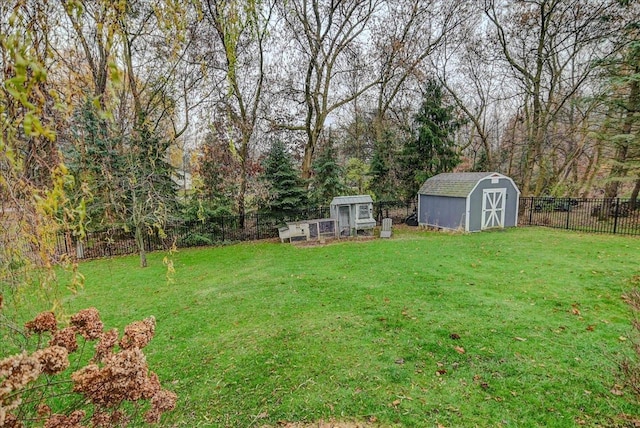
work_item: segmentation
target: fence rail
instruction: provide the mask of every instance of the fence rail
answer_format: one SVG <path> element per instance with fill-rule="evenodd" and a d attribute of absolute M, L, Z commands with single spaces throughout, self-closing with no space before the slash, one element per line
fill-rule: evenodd
<path fill-rule="evenodd" d="M 520 198 L 518 225 L 523 226 L 542 226 L 594 233 L 599 233 L 629 235 L 640 235 L 640 207 L 631 200 L 618 198 L 600 199 L 571 198 L 531 197 Z"/>
<path fill-rule="evenodd" d="M 221 216 L 202 221 L 197 220 L 176 222 L 166 225 L 162 233 L 151 229 L 144 235 L 145 251 L 165 250 L 175 245 L 180 248 L 214 245 L 229 242 L 251 241 L 278 237 L 278 226 L 288 221 L 307 219 L 318 219 L 330 217 L 329 207 L 313 207 L 302 210 L 290 215 L 273 215 L 257 213 L 248 214 L 243 217 L 237 216 Z M 121 229 L 111 229 L 103 231 L 87 233 L 86 239 L 77 240 L 71 233 L 61 234 L 57 236 L 56 251 L 57 256 L 67 255 L 79 259 L 89 259 L 134 254 L 138 251 L 133 231 L 128 231 Z M 415 202 L 392 202 L 374 202 L 374 213 L 379 225 L 384 217 L 391 217 L 396 224 L 400 223 L 415 210 Z"/>

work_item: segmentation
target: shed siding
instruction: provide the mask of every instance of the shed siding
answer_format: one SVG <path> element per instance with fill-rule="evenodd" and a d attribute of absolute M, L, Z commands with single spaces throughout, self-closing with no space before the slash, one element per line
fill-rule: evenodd
<path fill-rule="evenodd" d="M 451 229 L 456 229 L 460 227 L 464 228 L 465 224 L 466 198 L 460 198 L 448 197 L 442 196 L 420 195 L 420 204 L 419 223 L 425 225 Z"/>
<path fill-rule="evenodd" d="M 518 191 L 514 187 L 511 181 L 505 178 L 500 178 L 496 184 L 492 184 L 490 180 L 486 179 L 480 181 L 469 197 L 471 210 L 469 225 L 469 231 L 480 231 L 482 219 L 482 204 L 483 190 L 488 189 L 506 189 L 506 201 L 504 227 L 511 227 L 516 226 L 517 217 L 518 195 Z"/>

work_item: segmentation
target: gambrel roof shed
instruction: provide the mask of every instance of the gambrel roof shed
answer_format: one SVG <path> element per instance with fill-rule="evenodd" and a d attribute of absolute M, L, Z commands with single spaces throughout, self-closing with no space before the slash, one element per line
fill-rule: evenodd
<path fill-rule="evenodd" d="M 517 226 L 519 191 L 512 179 L 504 175 L 494 172 L 473 172 L 469 173 L 443 173 L 429 179 L 423 184 L 418 193 L 418 221 L 420 225 L 450 229 L 459 229 L 467 231 L 477 231 L 492 228 L 497 228 Z"/>

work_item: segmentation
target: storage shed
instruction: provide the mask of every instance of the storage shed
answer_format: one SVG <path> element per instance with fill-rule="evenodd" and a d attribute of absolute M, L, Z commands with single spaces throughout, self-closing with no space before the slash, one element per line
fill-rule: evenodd
<path fill-rule="evenodd" d="M 419 225 L 449 229 L 461 229 L 467 231 L 477 231 L 494 228 L 515 227 L 517 223 L 520 191 L 510 177 L 494 172 L 475 172 L 473 173 L 442 173 L 427 180 L 420 189 L 418 195 L 418 221 Z"/>
<path fill-rule="evenodd" d="M 355 196 L 344 196 L 334 197 L 330 205 L 331 218 L 336 219 L 338 223 L 339 236 L 356 236 L 359 231 L 372 231 L 376 225 L 376 221 L 373 215 L 373 201 L 370 195 L 359 195 Z"/>

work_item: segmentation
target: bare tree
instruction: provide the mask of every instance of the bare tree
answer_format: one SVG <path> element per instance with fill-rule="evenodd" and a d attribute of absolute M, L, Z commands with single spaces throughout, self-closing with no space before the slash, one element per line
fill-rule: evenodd
<path fill-rule="evenodd" d="M 245 200 L 252 163 L 253 149 L 263 98 L 265 78 L 265 56 L 268 31 L 275 4 L 274 0 L 268 0 L 255 2 L 249 1 L 207 0 L 202 3 L 204 15 L 203 25 L 210 27 L 204 30 L 204 34 L 212 34 L 217 40 L 216 45 L 206 41 L 209 52 L 207 66 L 216 72 L 223 73 L 226 80 L 226 89 L 221 92 L 220 104 L 232 129 L 229 136 L 231 140 L 229 146 L 234 157 L 240 166 L 238 191 L 236 200 L 239 217 L 244 221 L 245 207 Z"/>
<path fill-rule="evenodd" d="M 378 79 L 375 106 L 375 118 L 374 123 L 377 141 L 381 141 L 388 113 L 403 92 L 410 92 L 409 99 L 417 104 L 421 101 L 418 96 L 414 101 L 416 91 L 412 84 L 428 81 L 434 71 L 432 63 L 428 59 L 443 43 L 455 33 L 466 18 L 462 1 L 420 0 L 405 0 L 385 3 L 381 11 L 374 20 L 373 33 L 373 51 Z"/>
<path fill-rule="evenodd" d="M 359 0 L 355 1 L 335 0 L 292 0 L 281 4 L 281 12 L 287 31 L 287 36 L 291 38 L 290 46 L 298 56 L 291 61 L 300 78 L 290 80 L 291 86 L 286 92 L 304 106 L 304 120 L 300 123 L 277 125 L 286 129 L 306 132 L 306 139 L 302 164 L 302 178 L 306 179 L 310 177 L 313 158 L 327 120 L 331 114 L 366 92 L 378 83 L 377 78 L 362 79 L 361 84 L 348 90 L 338 83 L 341 77 L 350 70 L 351 65 L 347 59 L 348 55 L 364 43 L 371 19 L 383 0 Z"/>
<path fill-rule="evenodd" d="M 619 15 L 619 4 L 614 1 L 594 2 L 586 0 L 537 0 L 515 3 L 499 0 L 484 0 L 484 11 L 493 28 L 495 40 L 504 60 L 517 80 L 523 97 L 523 116 L 526 126 L 526 142 L 523 155 L 523 168 L 520 181 L 524 193 L 540 194 L 548 187 L 550 178 L 553 174 L 548 162 L 551 151 L 546 150 L 552 138 L 552 125 L 557 121 L 559 112 L 587 85 L 594 72 L 593 62 L 610 54 L 608 40 L 620 30 L 621 20 L 608 18 Z"/>

